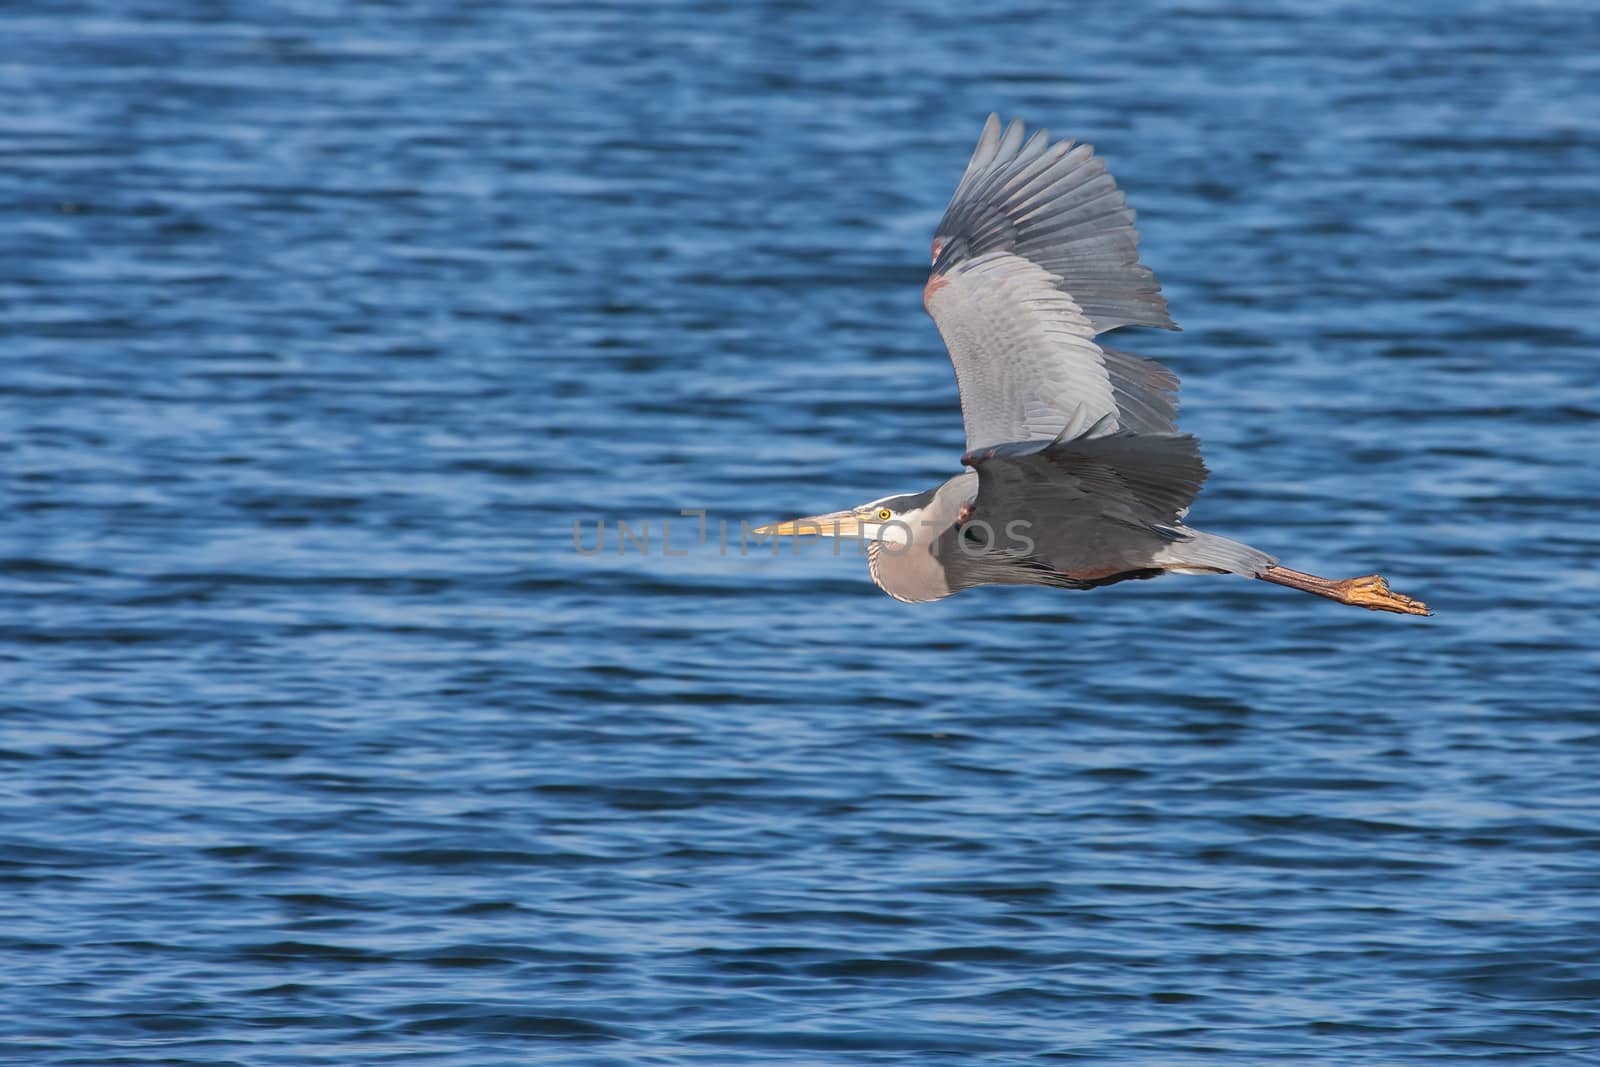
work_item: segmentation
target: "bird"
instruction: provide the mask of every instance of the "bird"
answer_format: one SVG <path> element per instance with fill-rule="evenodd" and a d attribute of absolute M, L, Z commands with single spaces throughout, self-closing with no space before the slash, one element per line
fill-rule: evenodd
<path fill-rule="evenodd" d="M 1128 327 L 1177 329 L 1154 273 L 1140 261 L 1133 210 L 1092 146 L 1027 130 L 1020 118 L 1005 126 L 991 113 L 933 238 L 923 302 L 948 350 L 957 381 L 965 435 L 964 471 L 923 492 L 892 494 L 849 509 L 756 527 L 756 536 L 856 538 L 864 547 L 871 579 L 885 594 L 904 602 L 931 602 L 980 585 L 1028 585 L 1080 590 L 1174 573 L 1239 575 L 1375 611 L 1430 616 L 1426 603 L 1395 592 L 1377 573 L 1337 581 L 1288 568 L 1260 549 L 1187 525 L 1187 513 L 1208 474 L 1195 436 L 1177 430 L 1177 376 L 1161 363 L 1101 343 L 1101 335 Z"/>

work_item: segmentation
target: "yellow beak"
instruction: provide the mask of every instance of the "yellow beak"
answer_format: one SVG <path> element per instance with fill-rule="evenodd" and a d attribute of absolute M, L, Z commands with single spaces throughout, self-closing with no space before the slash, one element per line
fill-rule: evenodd
<path fill-rule="evenodd" d="M 758 536 L 829 536 L 834 537 L 859 536 L 861 532 L 861 519 L 854 511 L 846 510 L 837 512 L 761 526 L 751 531 Z"/>

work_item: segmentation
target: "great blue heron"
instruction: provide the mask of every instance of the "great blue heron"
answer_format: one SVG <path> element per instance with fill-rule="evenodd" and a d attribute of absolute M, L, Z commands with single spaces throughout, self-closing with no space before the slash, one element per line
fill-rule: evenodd
<path fill-rule="evenodd" d="M 1096 336 L 1124 325 L 1176 329 L 1153 273 L 1138 260 L 1134 214 L 1091 146 L 1051 141 L 1043 129 L 1026 138 L 1020 119 L 1004 128 L 992 114 L 932 241 L 932 270 L 922 296 L 954 363 L 966 433 L 965 471 L 927 491 L 885 497 L 847 510 L 760 527 L 757 534 L 856 537 L 865 543 L 872 581 L 902 602 L 932 601 L 981 584 L 1026 584 L 1082 589 L 1171 572 L 1238 574 L 1374 610 L 1427 615 L 1426 604 L 1394 592 L 1378 574 L 1336 581 L 1289 569 L 1261 550 L 1187 526 L 1184 519 L 1207 474 L 1195 438 L 1175 429 L 1177 377 L 1157 362 L 1096 343 Z"/>

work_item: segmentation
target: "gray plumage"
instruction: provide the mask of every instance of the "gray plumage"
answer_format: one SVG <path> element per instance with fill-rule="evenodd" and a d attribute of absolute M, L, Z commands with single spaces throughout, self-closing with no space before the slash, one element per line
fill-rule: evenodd
<path fill-rule="evenodd" d="M 1048 131 L 1040 129 L 1024 142 L 1024 123 L 1016 118 L 1002 132 L 998 115 L 990 115 L 966 170 L 935 233 L 935 275 L 989 253 L 1001 252 L 1020 257 L 1052 275 L 1089 321 L 1095 335 L 1125 324 L 1175 329 L 1153 273 L 1138 260 L 1134 213 L 1090 145 L 1075 145 L 1070 138 L 1050 145 Z"/>
<path fill-rule="evenodd" d="M 903 545 L 875 541 L 868 544 L 869 573 L 876 584 L 896 599 L 913 602 L 935 600 L 981 584 L 1037 584 L 1083 589 L 1134 578 L 1151 578 L 1165 570 L 1221 571 L 1256 577 L 1275 561 L 1264 552 L 1185 526 L 1183 516 L 1207 476 L 1195 438 L 1185 434 L 1116 433 L 1002 447 L 967 458 L 973 470 L 951 478 L 927 495 L 927 504 L 916 504 L 916 535 Z M 960 521 L 964 505 L 971 505 L 965 521 Z"/>
<path fill-rule="evenodd" d="M 869 573 L 882 589 L 901 600 L 933 600 L 979 584 L 1044 584 L 1081 589 L 1173 569 L 1226 570 L 1255 576 L 1273 562 L 1265 553 L 1190 529 L 1182 520 L 1207 475 L 1195 438 L 1175 432 L 1177 377 L 1162 364 L 1097 344 L 1097 335 L 1125 324 L 1174 328 L 1154 274 L 1138 260 L 1133 213 L 1091 147 L 1064 141 L 1050 146 L 1045 130 L 1026 140 L 1020 120 L 1002 130 L 992 114 L 937 232 L 925 303 L 947 345 L 957 375 L 972 470 L 943 483 L 917 517 L 921 535 L 902 545 L 875 541 L 869 547 Z"/>
<path fill-rule="evenodd" d="M 981 584 L 1043 585 L 1081 589 L 1175 571 L 1236 573 L 1376 610 L 1426 615 L 1426 605 L 1395 593 L 1376 575 L 1337 582 L 1281 567 L 1262 551 L 1188 526 L 1185 517 L 1207 475 L 1195 437 L 1176 432 L 1177 376 L 1157 362 L 1100 344 L 1100 334 L 1126 326 L 1175 329 L 1154 274 L 1139 261 L 1133 211 L 1090 146 L 1051 142 L 1042 129 L 1029 138 L 1019 120 L 1004 128 L 992 114 L 936 232 L 924 302 L 948 350 L 958 384 L 966 438 L 965 471 L 926 492 L 892 497 L 846 511 L 762 528 L 766 532 L 791 535 L 821 530 L 866 537 L 871 580 L 897 600 L 927 602 Z"/>
<path fill-rule="evenodd" d="M 1176 377 L 1150 360 L 1106 349 L 1094 341 L 1099 334 L 1127 324 L 1175 329 L 1153 273 L 1139 262 L 1133 212 L 1090 146 L 1063 141 L 1051 146 L 1044 130 L 1024 142 L 1022 122 L 1014 120 L 1002 135 L 998 118 L 991 114 L 967 170 L 935 234 L 932 273 L 924 291 L 925 304 L 946 343 L 957 375 L 969 451 L 1003 443 L 1071 436 L 1110 415 L 1109 428 L 1151 433 L 1174 429 Z"/>

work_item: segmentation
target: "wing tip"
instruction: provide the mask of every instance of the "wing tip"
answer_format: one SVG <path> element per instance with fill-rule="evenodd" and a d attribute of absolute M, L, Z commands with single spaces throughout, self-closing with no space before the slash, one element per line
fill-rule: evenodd
<path fill-rule="evenodd" d="M 1049 131 L 1041 127 L 1028 137 L 1021 117 L 1004 121 L 998 111 L 988 113 L 974 154 L 934 232 L 931 260 L 935 273 L 947 272 L 956 262 L 997 249 L 1014 251 L 1057 277 L 1057 288 L 1073 297 L 1089 316 L 1097 334 L 1125 325 L 1177 330 L 1153 272 L 1139 259 L 1136 215 L 1091 142 L 1078 143 L 1069 138 L 1049 142 Z"/>

